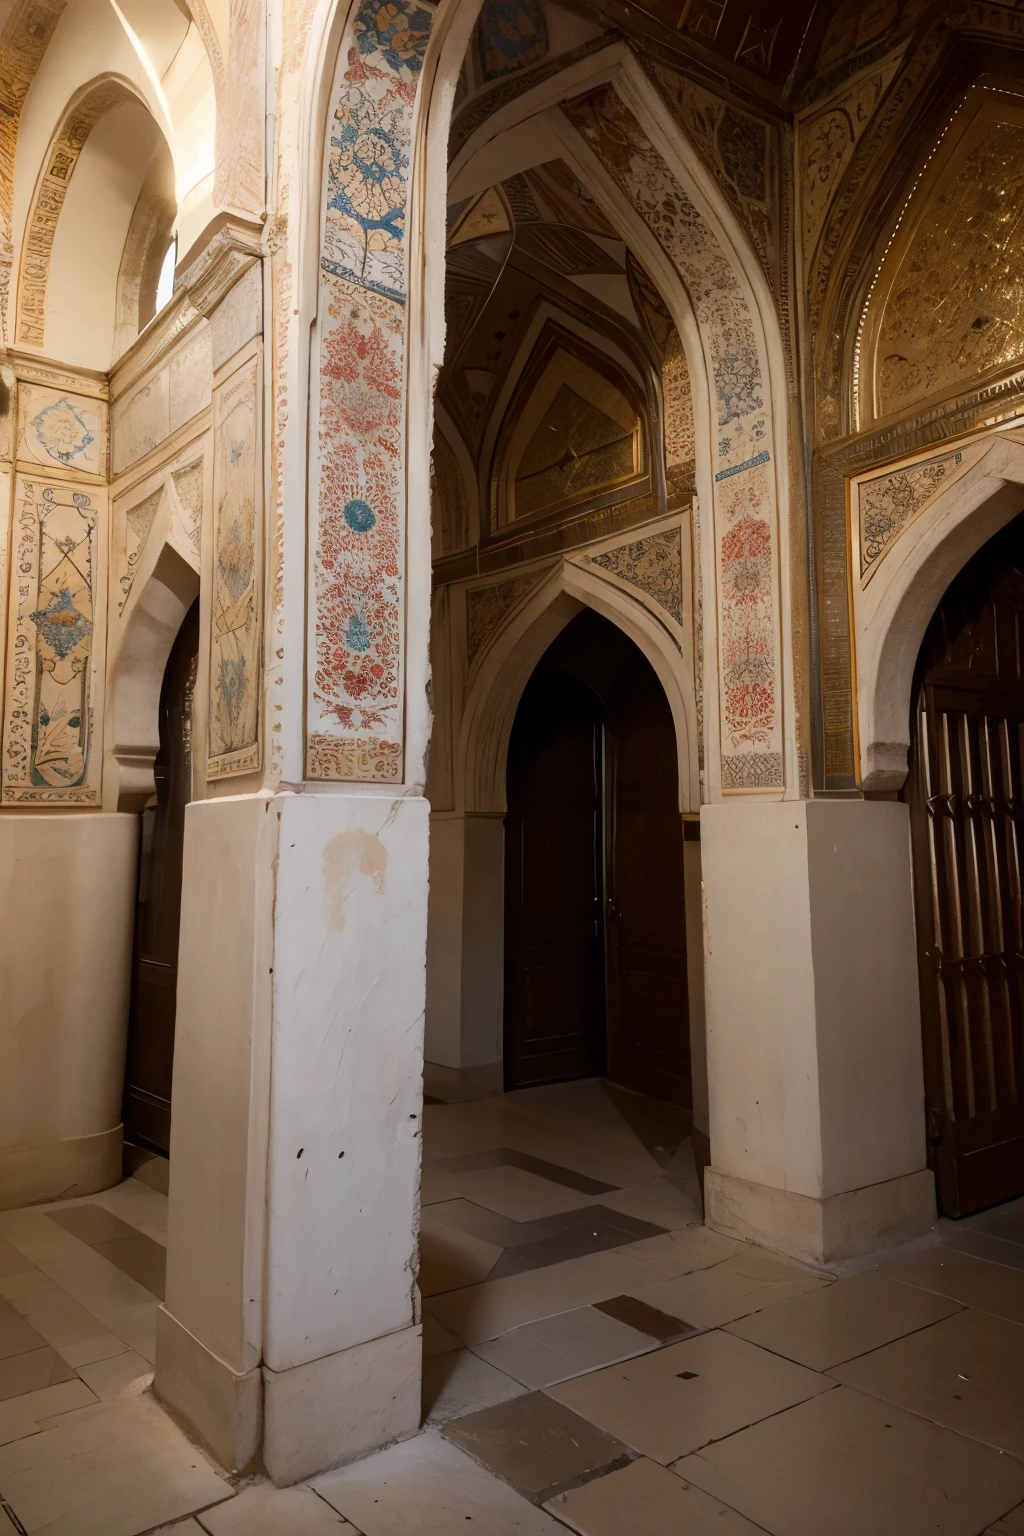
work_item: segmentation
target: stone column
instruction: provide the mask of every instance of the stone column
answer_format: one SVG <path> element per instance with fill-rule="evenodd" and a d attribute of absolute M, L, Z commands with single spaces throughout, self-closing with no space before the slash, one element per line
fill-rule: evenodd
<path fill-rule="evenodd" d="M 922 1056 L 907 809 L 896 802 L 837 801 L 745 802 L 735 800 L 702 808 L 702 831 L 711 1165 L 705 1177 L 706 1216 L 711 1227 L 817 1264 L 881 1248 L 924 1231 L 935 1218 L 933 1178 L 926 1165 Z"/>

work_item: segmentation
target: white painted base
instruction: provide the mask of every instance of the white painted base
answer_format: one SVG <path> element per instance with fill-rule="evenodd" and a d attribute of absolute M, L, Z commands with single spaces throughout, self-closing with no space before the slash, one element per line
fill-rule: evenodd
<path fill-rule="evenodd" d="M 418 1433 L 421 1411 L 422 1328 L 415 1326 L 281 1372 L 263 1368 L 265 1394 L 264 1465 L 276 1485 L 282 1487 L 354 1460 L 370 1451 Z"/>
<path fill-rule="evenodd" d="M 102 1133 L 34 1146 L 0 1147 L 0 1211 L 58 1200 L 76 1198 L 109 1188 L 120 1181 L 122 1165 L 123 1127 L 119 1124 Z"/>
<path fill-rule="evenodd" d="M 179 1419 L 227 1471 L 244 1472 L 254 1465 L 260 1448 L 263 1401 L 262 1382 L 259 1367 L 239 1375 L 200 1342 L 161 1305 L 157 1320 L 157 1362 L 153 1390 L 175 1418 Z"/>
<path fill-rule="evenodd" d="M 753 1242 L 811 1264 L 825 1265 L 905 1242 L 926 1233 L 937 1219 L 933 1174 L 927 1169 L 863 1188 L 820 1199 L 743 1180 L 710 1166 L 705 1172 L 705 1224 L 726 1235 Z"/>
<path fill-rule="evenodd" d="M 503 1093 L 503 1063 L 499 1061 L 474 1067 L 454 1068 L 429 1062 L 424 1062 L 424 1091 L 427 1096 L 441 1099 L 448 1104 Z"/>

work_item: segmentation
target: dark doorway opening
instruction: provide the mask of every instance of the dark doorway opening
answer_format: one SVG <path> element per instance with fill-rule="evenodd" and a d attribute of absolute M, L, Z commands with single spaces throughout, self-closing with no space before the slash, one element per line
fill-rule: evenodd
<path fill-rule="evenodd" d="M 166 665 L 159 706 L 159 748 L 154 766 L 156 792 L 142 816 L 132 984 L 123 1115 L 126 1140 L 165 1154 L 169 1151 L 172 1077 L 185 809 L 192 796 L 192 709 L 198 657 L 199 605 L 198 598 L 183 620 Z"/>
<path fill-rule="evenodd" d="M 505 1088 L 510 1089 L 606 1073 L 612 1082 L 661 1099 L 691 1106 L 685 931 L 682 821 L 679 813 L 676 736 L 671 711 L 656 673 L 636 645 L 610 622 L 588 609 L 572 620 L 544 654 L 525 689 L 513 724 L 508 757 L 505 855 Z"/>
<path fill-rule="evenodd" d="M 948 587 L 923 640 L 915 678 L 910 766 L 905 796 L 910 808 L 919 959 L 929 1152 L 943 1213 L 961 1217 L 1024 1193 L 1024 927 L 1022 881 L 1024 838 L 1024 514 L 987 543 Z"/>

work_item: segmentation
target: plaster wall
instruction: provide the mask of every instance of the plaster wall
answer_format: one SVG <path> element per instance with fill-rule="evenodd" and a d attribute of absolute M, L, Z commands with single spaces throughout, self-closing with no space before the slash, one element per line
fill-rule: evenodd
<path fill-rule="evenodd" d="M 0 993 L 5 1024 L 0 1042 L 0 1208 L 89 1193 L 116 1181 L 120 1174 L 122 1094 L 135 894 L 137 820 L 133 815 L 26 813 L 0 815 Z"/>

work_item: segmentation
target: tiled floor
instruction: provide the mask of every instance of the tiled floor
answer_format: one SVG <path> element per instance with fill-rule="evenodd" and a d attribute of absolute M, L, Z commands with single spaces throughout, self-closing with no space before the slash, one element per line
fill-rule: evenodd
<path fill-rule="evenodd" d="M 425 1110 L 422 1239 L 425 1431 L 417 1438 L 291 1490 L 224 1478 L 170 1421 L 149 1392 L 166 1234 L 165 1164 L 141 1163 L 117 1189 L 79 1201 L 0 1215 L 0 1536 L 134 1536 L 172 1530 L 179 1536 L 449 1536 L 470 1526 L 488 1536 L 757 1536 L 1024 1536 L 1024 1200 L 963 1224 L 941 1223 L 925 1243 L 826 1276 L 704 1229 L 685 1120 L 676 1111 L 598 1083 L 581 1083 Z"/>

